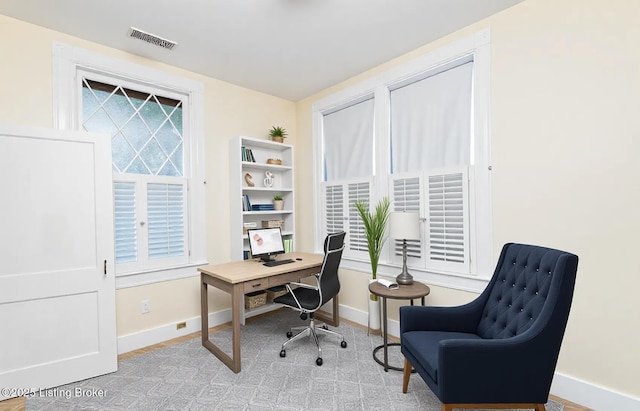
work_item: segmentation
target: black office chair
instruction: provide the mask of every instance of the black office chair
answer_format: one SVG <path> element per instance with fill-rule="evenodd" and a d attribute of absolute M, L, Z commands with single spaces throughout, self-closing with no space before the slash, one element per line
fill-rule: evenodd
<path fill-rule="evenodd" d="M 315 324 L 314 313 L 322 306 L 337 295 L 340 289 L 338 270 L 344 246 L 345 231 L 327 235 L 324 244 L 324 258 L 320 273 L 315 275 L 316 286 L 302 283 L 290 283 L 286 285 L 288 293 L 274 299 L 274 303 L 282 304 L 300 312 L 301 320 L 311 319 L 308 326 L 291 328 L 287 333 L 288 340 L 283 343 L 280 353 L 280 357 L 286 357 L 286 345 L 309 335 L 313 336 L 318 349 L 317 365 L 321 366 L 323 362 L 321 349 L 318 337 L 318 332 L 341 337 L 341 347 L 346 348 L 347 344 L 342 335 L 331 330 L 324 324 Z"/>

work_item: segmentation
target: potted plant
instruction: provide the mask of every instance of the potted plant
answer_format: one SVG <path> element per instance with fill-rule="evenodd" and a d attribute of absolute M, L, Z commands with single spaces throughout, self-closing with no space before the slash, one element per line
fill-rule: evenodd
<path fill-rule="evenodd" d="M 372 274 L 371 282 L 377 280 L 377 271 L 379 259 L 386 239 L 385 234 L 390 211 L 390 202 L 387 197 L 383 197 L 378 203 L 372 213 L 366 202 L 360 201 L 355 202 L 355 206 L 363 222 L 365 230 L 365 235 L 367 239 L 368 251 L 370 259 Z M 380 314 L 378 297 L 370 293 L 369 304 L 369 328 L 375 332 L 380 332 Z"/>
<path fill-rule="evenodd" d="M 284 142 L 284 138 L 286 138 L 287 134 L 286 130 L 284 128 L 280 127 L 273 126 L 269 132 L 269 136 L 273 139 L 271 140 L 282 143 Z"/>
<path fill-rule="evenodd" d="M 277 210 L 282 210 L 284 206 L 284 202 L 283 198 L 279 195 L 275 195 L 273 198 L 274 209 Z"/>

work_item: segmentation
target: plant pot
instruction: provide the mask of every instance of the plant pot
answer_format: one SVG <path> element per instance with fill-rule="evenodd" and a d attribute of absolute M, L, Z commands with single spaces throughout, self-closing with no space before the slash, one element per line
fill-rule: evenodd
<path fill-rule="evenodd" d="M 273 141 L 280 143 L 284 143 L 284 139 L 283 137 L 279 137 L 275 136 L 277 137 L 273 137 Z"/>
<path fill-rule="evenodd" d="M 273 201 L 274 209 L 277 210 L 283 210 L 284 206 L 284 201 L 282 200 L 275 200 Z"/>
<path fill-rule="evenodd" d="M 368 324 L 368 330 L 369 334 L 380 335 L 381 333 L 381 322 L 380 303 L 380 299 L 367 291 L 369 295 L 368 302 L 368 311 L 369 315 Z M 371 279 L 368 281 L 371 283 L 377 280 Z"/>

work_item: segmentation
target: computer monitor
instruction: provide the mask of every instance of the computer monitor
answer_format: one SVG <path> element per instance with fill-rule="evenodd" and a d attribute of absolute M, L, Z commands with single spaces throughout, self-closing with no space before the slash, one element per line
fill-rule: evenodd
<path fill-rule="evenodd" d="M 247 231 L 251 253 L 253 258 L 259 258 L 263 261 L 268 261 L 272 260 L 274 255 L 285 253 L 284 244 L 280 227 L 274 228 L 250 229 Z"/>

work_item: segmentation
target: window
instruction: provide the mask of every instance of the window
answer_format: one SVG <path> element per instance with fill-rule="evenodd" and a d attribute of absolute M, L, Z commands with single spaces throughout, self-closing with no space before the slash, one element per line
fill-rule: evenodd
<path fill-rule="evenodd" d="M 118 288 L 197 275 L 194 267 L 205 263 L 204 202 L 204 166 L 200 152 L 203 148 L 203 127 L 202 84 L 60 44 L 54 44 L 54 50 L 57 78 L 54 89 L 57 113 L 56 119 L 58 127 L 84 130 L 111 136 L 113 182 L 116 283 Z"/>
<path fill-rule="evenodd" d="M 365 98 L 323 113 L 322 117 L 323 131 L 323 175 L 322 190 L 324 191 L 325 205 L 324 222 L 325 234 L 343 230 L 347 232 L 343 254 L 349 256 L 360 257 L 368 255 L 366 239 L 364 235 L 364 226 L 361 219 L 357 218 L 356 201 L 369 202 L 372 178 L 374 171 L 374 100 L 370 96 Z M 348 222 L 347 226 L 343 223 Z"/>
<path fill-rule="evenodd" d="M 139 271 L 160 266 L 183 264 L 188 261 L 188 257 L 186 201 L 187 181 L 184 177 L 184 154 L 183 101 L 139 91 L 120 85 L 102 83 L 91 79 L 96 74 L 79 72 L 82 76 L 82 127 L 85 131 L 109 134 L 112 139 L 112 160 L 114 187 L 114 212 L 116 269 L 119 274 Z"/>
<path fill-rule="evenodd" d="M 384 196 L 390 197 L 393 211 L 418 211 L 421 217 L 421 240 L 408 241 L 408 263 L 414 277 L 434 283 L 481 290 L 491 273 L 491 243 L 488 116 L 489 94 L 489 32 L 483 31 L 471 37 L 432 52 L 404 65 L 315 103 L 314 108 L 314 136 L 320 168 L 316 170 L 318 189 L 324 202 L 317 209 L 320 230 L 318 240 L 340 226 L 347 230 L 349 247 L 344 254 L 344 267 L 368 272 L 370 268 L 360 218 L 352 209 L 353 199 L 361 199 L 373 205 Z M 381 257 L 381 272 L 395 276 L 402 261 L 401 241 L 388 240 L 386 253 Z M 368 110 L 361 110 L 365 101 Z"/>

